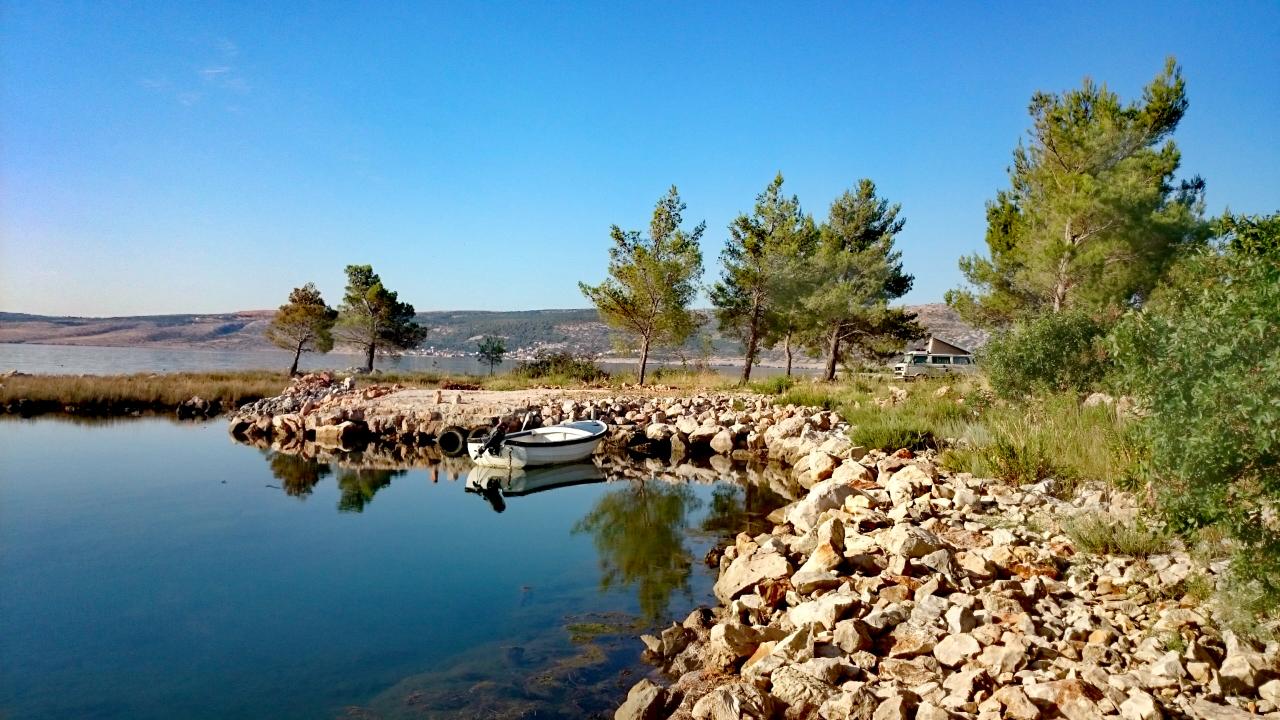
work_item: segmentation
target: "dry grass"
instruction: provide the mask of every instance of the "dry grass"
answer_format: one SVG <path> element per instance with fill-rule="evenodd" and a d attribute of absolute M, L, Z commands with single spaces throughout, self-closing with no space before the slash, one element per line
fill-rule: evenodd
<path fill-rule="evenodd" d="M 221 403 L 224 408 L 233 408 L 250 401 L 277 394 L 288 384 L 287 376 L 283 372 L 248 371 L 232 372 L 145 374 L 104 376 L 96 375 L 22 375 L 0 379 L 0 408 L 21 413 L 63 412 L 85 414 L 112 414 L 135 411 L 168 411 L 194 396 Z"/>
<path fill-rule="evenodd" d="M 1098 513 L 1079 516 L 1063 522 L 1064 529 L 1079 550 L 1090 554 L 1131 556 L 1140 558 L 1168 551 L 1170 547 L 1170 537 L 1166 533 L 1148 528 L 1142 520 L 1124 520 L 1105 514 Z"/>

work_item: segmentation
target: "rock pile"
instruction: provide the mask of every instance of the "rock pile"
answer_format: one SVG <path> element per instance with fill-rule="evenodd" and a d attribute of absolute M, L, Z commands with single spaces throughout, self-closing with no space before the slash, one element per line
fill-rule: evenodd
<path fill-rule="evenodd" d="M 284 447 L 302 439 L 337 447 L 349 447 L 351 443 L 429 445 L 450 428 L 471 432 L 501 421 L 511 430 L 593 418 L 610 425 L 610 446 L 635 449 L 678 462 L 683 458 L 714 455 L 742 459 L 768 456 L 786 465 L 802 465 L 802 485 L 806 488 L 834 471 L 837 456 L 852 450 L 845 436 L 846 427 L 835 413 L 815 408 L 775 405 L 768 396 L 724 393 L 675 398 L 656 398 L 651 396 L 559 397 L 543 392 L 541 398 L 518 392 L 506 393 L 434 390 L 399 393 L 396 386 L 374 386 L 357 389 L 352 378 L 337 384 L 330 374 L 313 374 L 296 379 L 282 395 L 243 406 L 230 421 L 230 432 L 241 439 L 256 441 L 265 439 Z"/>
<path fill-rule="evenodd" d="M 310 434 L 319 442 L 335 446 L 349 445 L 367 437 L 367 429 L 363 424 L 363 414 L 352 403 L 384 396 L 402 388 L 398 385 L 373 385 L 357 390 L 353 376 L 337 382 L 331 372 L 308 374 L 295 378 L 280 395 L 249 403 L 239 408 L 230 421 L 230 433 L 248 440 L 275 438 L 286 439 L 301 439 Z"/>
<path fill-rule="evenodd" d="M 1131 720 L 1280 717 L 1280 643 L 1257 648 L 1227 632 L 1216 633 L 1206 612 L 1182 596 L 1192 572 L 1214 573 L 1222 568 L 1196 568 L 1187 554 L 1175 551 L 1143 559 L 1079 556 L 1058 520 L 1104 508 L 1122 518 L 1136 507 L 1132 497 L 1083 491 L 1070 502 L 1055 499 L 1044 485 L 1016 488 L 962 474 L 942 474 L 927 457 L 862 453 L 828 438 L 802 455 L 792 471 L 809 492 L 773 514 L 774 531 L 752 537 L 742 534 L 723 552 L 715 594 L 721 606 L 700 609 L 655 636 L 645 636 L 646 653 L 674 682 L 665 688 L 646 678 L 632 688 L 616 719 L 638 718 L 888 720 L 1088 718 L 1119 717 Z"/>

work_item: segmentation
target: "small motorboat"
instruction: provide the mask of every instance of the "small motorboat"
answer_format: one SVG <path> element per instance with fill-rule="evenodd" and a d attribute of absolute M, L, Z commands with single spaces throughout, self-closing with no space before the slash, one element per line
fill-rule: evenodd
<path fill-rule="evenodd" d="M 587 420 L 505 434 L 499 428 L 486 437 L 468 441 L 468 454 L 478 466 L 495 468 L 519 468 L 579 462 L 591 456 L 608 431 L 607 425 L 601 421 Z"/>

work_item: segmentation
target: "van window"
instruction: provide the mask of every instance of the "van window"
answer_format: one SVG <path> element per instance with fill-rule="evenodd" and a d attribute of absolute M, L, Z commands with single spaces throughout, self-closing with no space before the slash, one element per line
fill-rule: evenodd
<path fill-rule="evenodd" d="M 953 363 L 957 365 L 969 365 L 971 360 L 967 357 L 960 357 L 954 357 Z"/>
<path fill-rule="evenodd" d="M 934 364 L 951 364 L 951 357 L 943 355 L 936 355 L 930 357 L 930 362 Z"/>
<path fill-rule="evenodd" d="M 912 364 L 925 364 L 927 361 L 927 357 L 923 355 L 918 355 L 914 356 L 911 356 L 911 360 Z"/>

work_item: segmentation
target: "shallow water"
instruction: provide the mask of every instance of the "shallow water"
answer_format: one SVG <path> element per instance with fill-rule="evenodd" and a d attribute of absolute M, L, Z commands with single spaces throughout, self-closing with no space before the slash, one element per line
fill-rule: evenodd
<path fill-rule="evenodd" d="M 710 604 L 713 575 L 700 559 L 725 529 L 744 525 L 746 503 L 768 512 L 763 493 L 729 483 L 675 485 L 659 481 L 580 484 L 506 499 L 503 513 L 463 487 L 466 479 L 421 468 L 404 471 L 343 469 L 232 444 L 222 423 L 182 424 L 152 419 L 86 425 L 43 419 L 0 421 L 0 716 L 12 718 L 462 717 L 536 714 L 540 717 L 609 716 L 640 666 L 638 632 L 684 616 L 695 604 Z"/>

